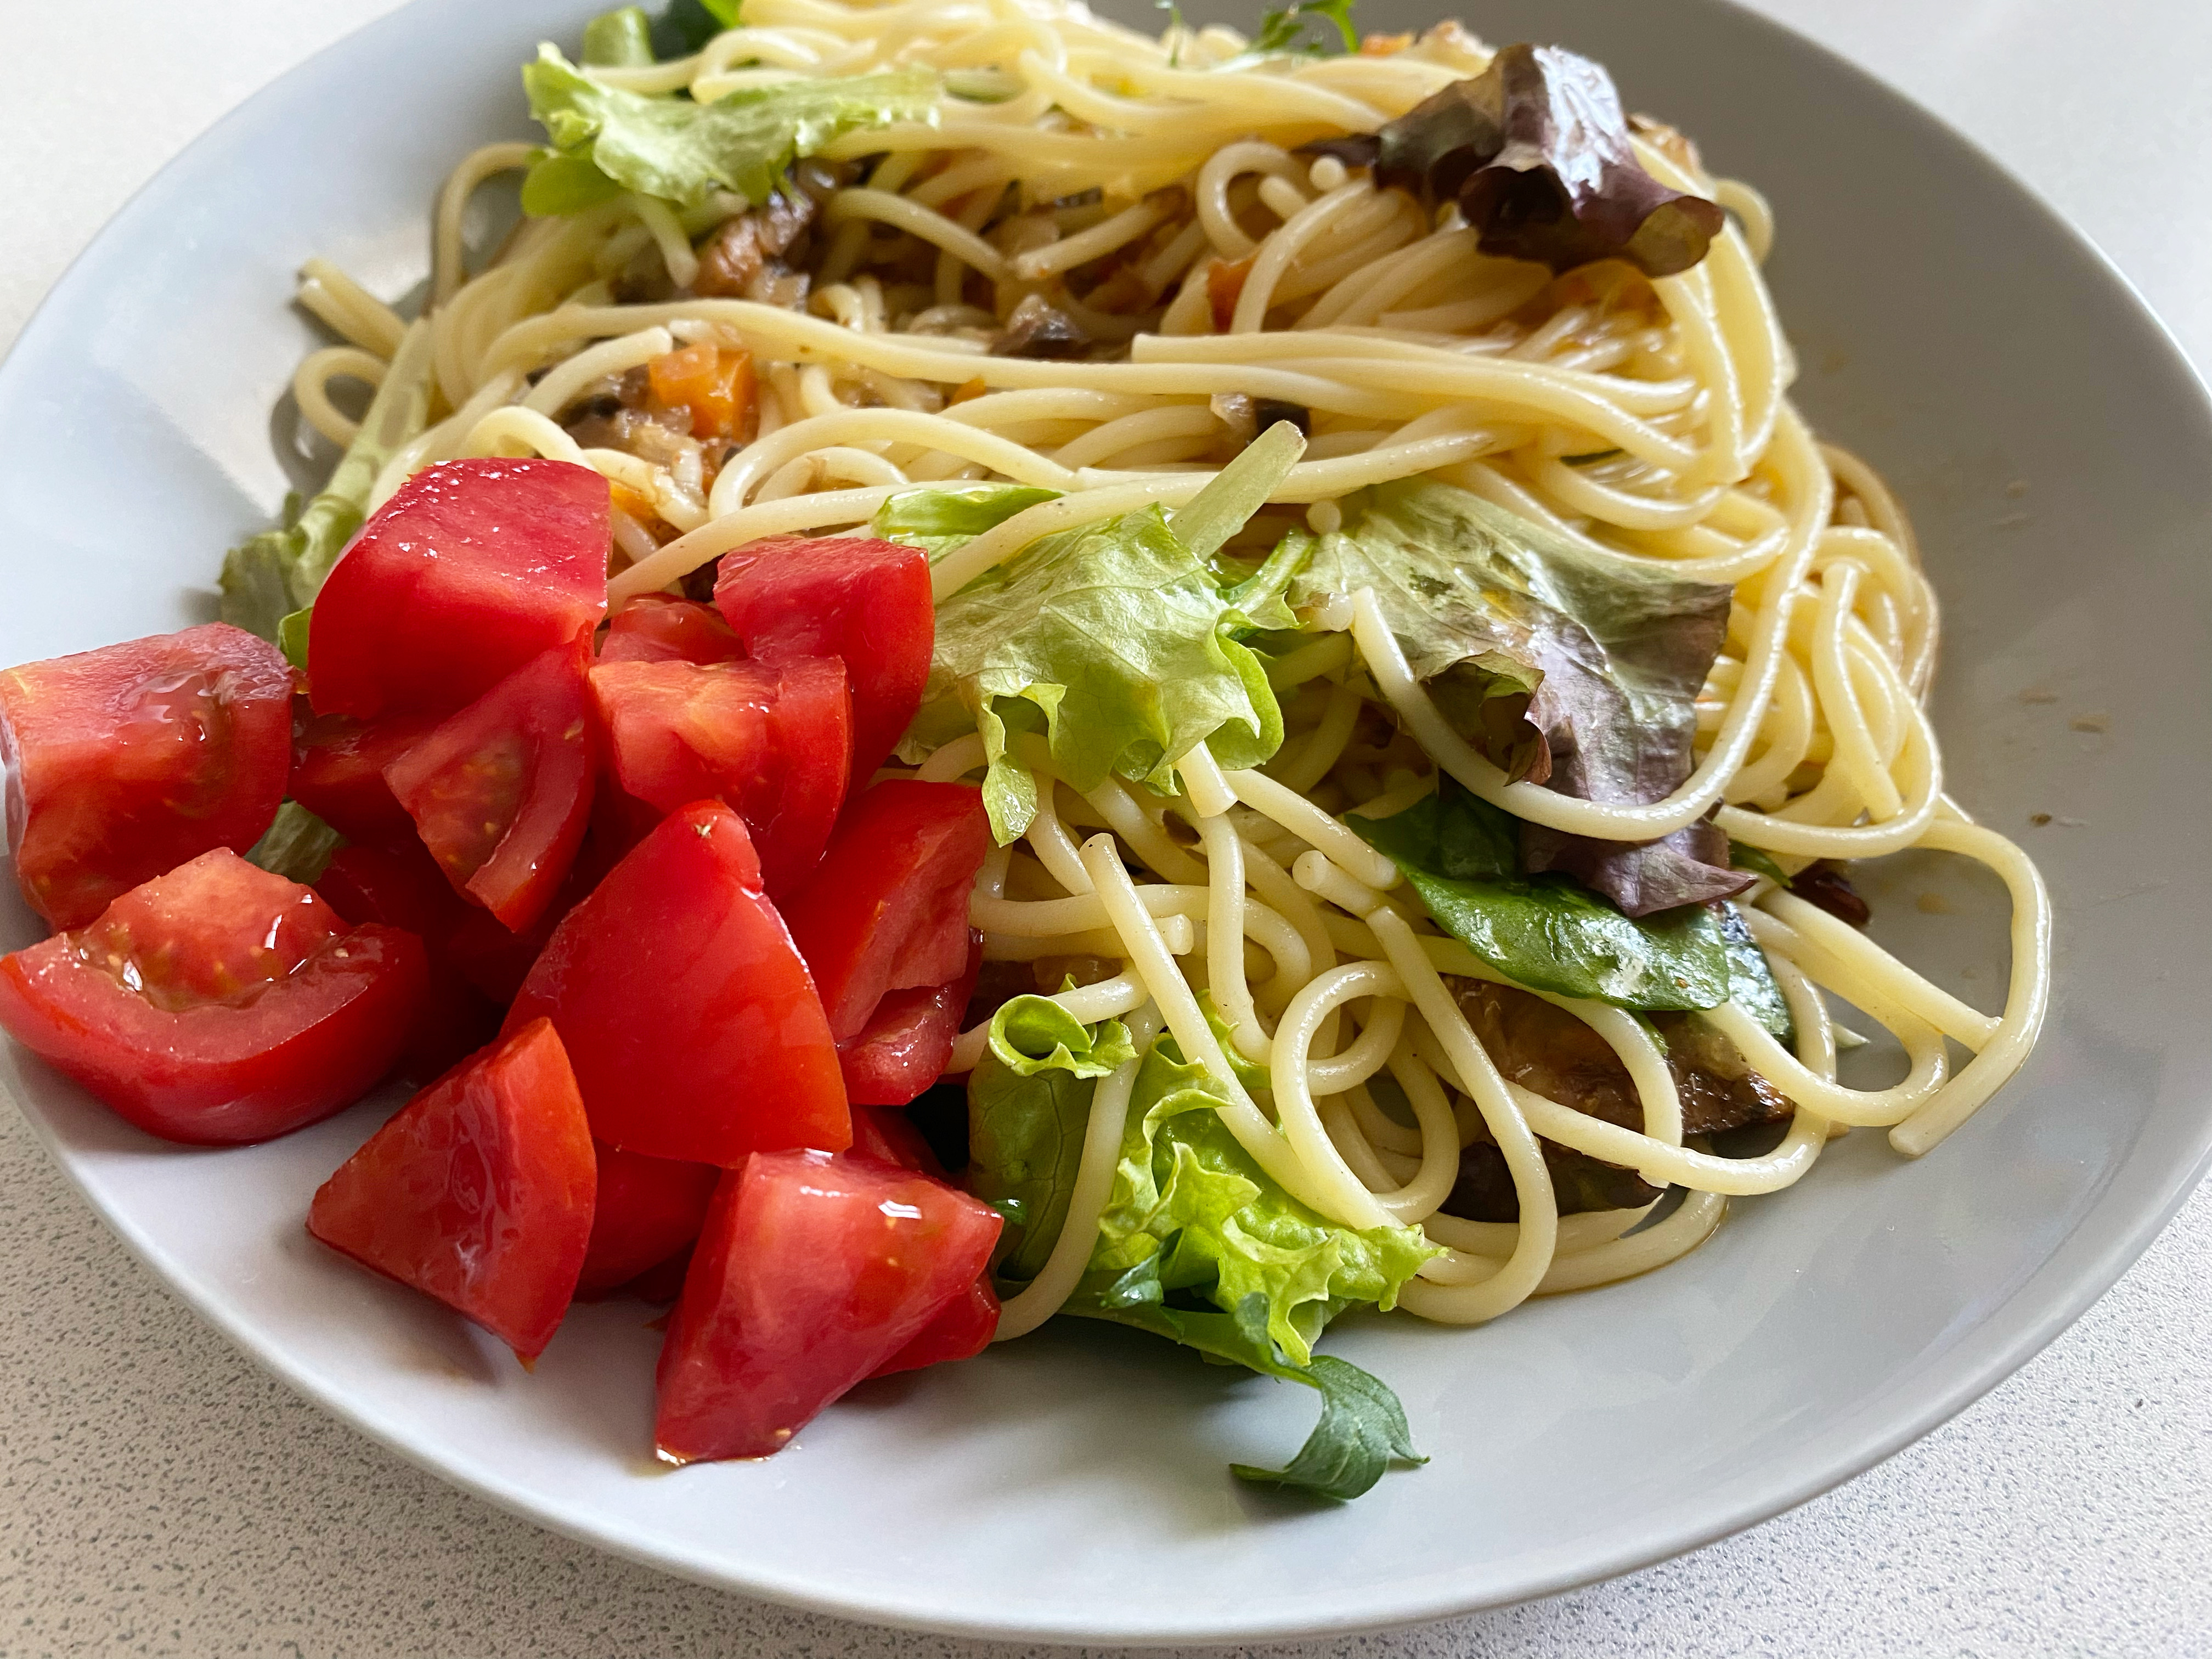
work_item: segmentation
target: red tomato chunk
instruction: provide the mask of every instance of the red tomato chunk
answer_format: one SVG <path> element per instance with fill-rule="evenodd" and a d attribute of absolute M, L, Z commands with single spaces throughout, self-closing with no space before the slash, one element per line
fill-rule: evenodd
<path fill-rule="evenodd" d="M 808 656 L 835 656 L 844 661 L 850 677 L 853 702 L 853 788 L 860 788 L 900 741 L 920 705 L 932 658 L 934 617 L 927 556 L 917 549 L 866 538 L 781 538 L 757 542 L 723 555 L 719 568 L 715 600 L 751 657 L 769 662 Z"/>
<path fill-rule="evenodd" d="M 890 780 L 873 786 L 854 800 L 811 878 L 785 904 L 786 918 L 817 986 L 833 1036 L 842 1043 L 862 1035 L 888 992 L 946 984 L 964 972 L 969 953 L 968 907 L 974 880 L 992 841 L 980 789 L 957 784 Z"/>
<path fill-rule="evenodd" d="M 683 660 L 702 665 L 740 659 L 744 654 L 742 644 L 719 613 L 709 606 L 663 594 L 651 593 L 637 595 L 613 615 L 599 656 L 601 662 Z"/>
<path fill-rule="evenodd" d="M 6 814 L 16 878 L 27 903 L 57 928 L 91 922 L 118 896 L 218 846 L 246 851 L 268 827 L 284 795 L 290 760 L 291 670 L 276 647 L 228 624 L 215 623 L 18 667 L 0 674 L 0 762 L 8 770 Z"/>
<path fill-rule="evenodd" d="M 316 710 L 371 719 L 392 710 L 447 713 L 470 702 L 532 659 L 596 626 L 604 612 L 610 538 L 608 484 L 591 468 L 551 460 L 479 459 L 433 465 L 409 480 L 360 532 L 332 571 L 313 608 L 309 636 L 310 693 Z"/>
<path fill-rule="evenodd" d="M 550 906 L 581 843 L 590 817 L 594 769 L 593 720 L 586 684 L 589 642 L 580 635 L 532 659 L 411 748 L 385 771 L 394 796 L 411 816 L 423 841 L 459 891 L 489 910 L 512 931 L 526 930 Z"/>
<path fill-rule="evenodd" d="M 294 799 L 352 842 L 384 842 L 415 836 L 414 823 L 394 796 L 383 772 L 438 726 L 439 718 L 432 715 L 393 715 L 369 723 L 335 715 L 311 719 L 296 736 L 289 792 Z"/>
<path fill-rule="evenodd" d="M 315 890 L 340 916 L 355 925 L 377 923 L 414 934 L 422 941 L 428 957 L 428 991 L 398 1063 L 399 1075 L 425 1085 L 491 1039 L 499 1026 L 501 1010 L 477 989 L 453 960 L 452 939 L 468 917 L 483 915 L 459 898 L 425 849 L 404 843 L 392 848 L 350 844 L 335 853 Z"/>
<path fill-rule="evenodd" d="M 869 1375 L 881 1376 L 975 1357 L 987 1348 L 994 1336 L 1000 1313 L 1000 1303 L 986 1274 L 981 1274 L 969 1285 L 966 1293 L 948 1303 L 915 1337 Z"/>
<path fill-rule="evenodd" d="M 840 1045 L 840 1060 L 850 1102 L 883 1107 L 905 1106 L 942 1077 L 951 1055 L 962 1018 L 969 1003 L 981 966 L 981 936 L 971 930 L 969 963 L 960 978 L 943 985 L 894 991 L 884 995 L 860 1034 Z"/>
<path fill-rule="evenodd" d="M 763 893 L 759 864 L 740 818 L 719 802 L 697 802 L 665 819 L 560 923 L 514 1002 L 506 1027 L 510 1032 L 542 1016 L 553 1019 L 573 1060 L 595 1137 L 625 1151 L 732 1167 L 756 1151 L 812 1145 L 842 1151 L 852 1134 L 836 1052 L 813 985 L 775 908 Z"/>
<path fill-rule="evenodd" d="M 1001 1229 L 996 1212 L 939 1182 L 870 1159 L 799 1151 L 759 1153 L 721 1179 L 671 1322 L 659 1362 L 656 1444 L 666 1462 L 762 1456 L 775 1452 L 823 1408 L 902 1351 L 951 1304 L 969 1295 Z"/>
<path fill-rule="evenodd" d="M 698 1236 L 721 1171 L 714 1165 L 652 1158 L 622 1151 L 603 1142 L 595 1144 L 599 1176 L 596 1206 L 586 1255 L 575 1290 L 580 1297 L 611 1293 L 690 1244 Z"/>
<path fill-rule="evenodd" d="M 216 1145 L 260 1141 L 318 1121 L 356 1100 L 388 1072 L 404 1048 L 426 996 L 427 969 L 422 944 L 411 935 L 374 924 L 352 929 L 312 890 L 265 872 L 220 848 L 118 898 L 92 924 L 0 959 L 0 1026 L 141 1129 L 176 1141 Z"/>
<path fill-rule="evenodd" d="M 605 729 L 615 776 L 624 793 L 663 815 L 700 799 L 720 798 L 744 820 L 770 892 L 782 894 L 817 865 L 843 799 L 849 766 L 850 708 L 844 666 L 831 659 L 801 659 L 775 665 L 747 661 L 702 665 L 682 660 L 602 662 L 591 672 L 591 686 Z"/>
<path fill-rule="evenodd" d="M 574 1076 L 551 1025 L 539 1020 L 496 1043 L 420 1093 L 332 1175 L 313 1197 L 307 1224 L 313 1235 L 362 1264 L 445 1303 L 509 1344 L 526 1362 L 544 1352 L 572 1298 L 592 1225 L 596 1180 L 593 1150 Z"/>
<path fill-rule="evenodd" d="M 848 1156 L 869 1158 L 944 1178 L 944 1169 L 921 1132 L 902 1111 L 881 1106 L 855 1104 L 852 1109 L 854 1138 Z"/>

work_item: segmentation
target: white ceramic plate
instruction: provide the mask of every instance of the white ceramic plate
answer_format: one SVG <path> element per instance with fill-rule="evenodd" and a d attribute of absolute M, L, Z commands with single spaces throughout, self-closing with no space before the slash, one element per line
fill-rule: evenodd
<path fill-rule="evenodd" d="M 543 1523 L 701 1580 L 852 1616 L 995 1637 L 1187 1643 L 1316 1633 L 1442 1616 L 1614 1574 L 1752 1523 L 1848 1477 L 1952 1413 L 2033 1354 L 2114 1279 L 2179 1203 L 2212 1148 L 2205 1080 L 2212 937 L 2204 860 L 2212 420 L 2191 372 L 2120 278 L 2019 185 L 1924 113 L 1797 38 L 1712 1 L 1512 0 L 1468 16 L 1491 39 L 1556 39 L 1609 62 L 1632 106 L 1659 111 L 1773 197 L 1783 234 L 1771 272 L 1804 366 L 1798 394 L 1819 425 L 1887 471 L 1916 514 L 1948 616 L 1939 710 L 1954 795 L 2039 856 L 2059 904 L 2058 990 L 2044 1043 L 2024 1075 L 1935 1156 L 1905 1165 L 1873 1133 L 1842 1141 L 1798 1190 L 1748 1203 L 1691 1259 L 1650 1279 L 1537 1304 L 1474 1333 L 1355 1320 L 1332 1345 L 1396 1387 L 1431 1464 L 1342 1509 L 1316 1509 L 1239 1486 L 1223 1465 L 1285 1455 L 1311 1417 L 1306 1391 L 1231 1376 L 1133 1333 L 1057 1328 L 968 1364 L 862 1388 L 771 1462 L 658 1474 L 647 1459 L 653 1336 L 634 1305 L 580 1309 L 532 1376 L 452 1316 L 313 1246 L 301 1225 L 309 1193 L 380 1120 L 374 1104 L 267 1147 L 187 1152 L 143 1139 L 11 1050 L 0 1077 L 91 1202 L 158 1273 L 280 1376 L 407 1457 Z M 486 137 L 525 135 L 515 72 L 541 34 L 572 37 L 584 9 L 558 0 L 418 1 L 266 89 L 185 152 L 112 222 L 57 289 L 0 374 L 0 543 L 13 601 L 0 616 L 0 661 L 45 656 L 204 619 L 220 550 L 269 518 L 288 482 L 272 416 L 309 332 L 287 304 L 295 266 L 325 253 L 392 295 L 422 275 L 425 208 L 446 166 Z M 1986 884 L 1910 859 L 1876 878 L 1877 930 L 1971 1000 L 1998 996 L 2004 949 Z M 1418 27 L 1434 14 L 1416 0 L 1365 0 L 1365 27 Z M 0 945 L 34 937 L 9 884 Z"/>

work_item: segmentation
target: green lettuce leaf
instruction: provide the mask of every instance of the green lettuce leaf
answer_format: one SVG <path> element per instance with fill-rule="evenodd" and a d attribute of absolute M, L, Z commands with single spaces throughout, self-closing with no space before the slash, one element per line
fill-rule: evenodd
<path fill-rule="evenodd" d="M 301 884 L 311 885 L 320 879 L 335 853 L 347 843 L 336 830 L 295 801 L 286 800 L 280 806 L 267 831 L 244 856 L 249 863 Z"/>
<path fill-rule="evenodd" d="M 1172 762 L 1203 742 L 1224 768 L 1257 766 L 1281 744 L 1282 714 L 1259 659 L 1228 631 L 1243 622 L 1202 562 L 1176 538 L 1157 505 L 1120 516 L 1044 538 L 939 605 L 933 667 L 915 734 L 928 746 L 964 729 L 981 729 L 990 767 L 984 795 L 999 841 L 1007 843 L 1024 832 L 1036 808 L 1027 774 L 1006 759 L 1008 730 L 1043 728 L 1058 774 L 1080 793 L 1115 775 L 1173 793 Z"/>
<path fill-rule="evenodd" d="M 586 67 L 642 67 L 656 61 L 651 38 L 652 23 L 641 7 L 632 4 L 599 14 L 587 21 L 583 34 L 580 60 Z"/>
<path fill-rule="evenodd" d="M 288 511 L 284 526 L 261 533 L 228 552 L 220 579 L 220 618 L 275 642 L 286 617 L 312 605 L 324 581 L 363 520 L 368 499 L 380 473 L 396 452 L 423 430 L 430 397 L 431 343 L 428 324 L 417 322 L 404 336 L 356 435 L 325 488 L 296 514 Z"/>
<path fill-rule="evenodd" d="M 994 1271 L 1009 1289 L 1034 1278 L 1042 1268 L 1063 1225 L 1079 1161 L 1097 1079 L 1051 1066 L 1024 1074 L 987 1052 L 969 1075 L 969 1162 L 966 1186 L 975 1196 L 1007 1215 Z"/>
<path fill-rule="evenodd" d="M 1127 1305 L 1187 1294 L 1232 1314 L 1255 1294 L 1263 1298 L 1267 1336 L 1298 1365 L 1310 1364 L 1313 1344 L 1330 1318 L 1352 1302 L 1393 1307 L 1401 1285 L 1437 1251 L 1418 1228 L 1388 1226 L 1357 1231 L 1332 1223 L 1285 1192 L 1251 1159 L 1218 1115 L 1226 1093 L 1202 1066 L 1184 1061 L 1171 1038 L 1161 1038 L 1149 1051 L 1138 1073 L 1123 1146 L 1091 1261 L 1067 1310 L 1110 1316 Z"/>
<path fill-rule="evenodd" d="M 307 668 L 313 610 L 310 606 L 293 612 L 284 617 L 278 627 L 276 641 L 293 667 L 304 673 Z"/>
<path fill-rule="evenodd" d="M 1346 1500 L 1369 1490 L 1394 1461 L 1418 1462 L 1401 1406 L 1385 1385 L 1347 1362 L 1311 1352 L 1328 1321 L 1356 1302 L 1392 1307 L 1404 1282 L 1437 1251 L 1418 1228 L 1348 1229 L 1330 1222 L 1284 1192 L 1245 1152 L 1218 1114 L 1226 1095 L 1203 1067 L 1183 1061 L 1172 1038 L 1162 1037 L 1146 1055 L 1133 1092 L 1128 1125 L 1091 1260 L 1063 1312 L 1132 1326 L 1198 1350 L 1206 1356 L 1317 1389 L 1324 1407 L 1317 1427 L 1290 1465 L 1276 1472 L 1234 1464 L 1238 1476 Z M 1237 1066 L 1249 1087 L 1260 1084 L 1258 1067 Z"/>
<path fill-rule="evenodd" d="M 1149 1049 L 1135 1080 L 1121 1152 L 1091 1261 L 1064 1313 L 1131 1326 L 1200 1351 L 1206 1358 L 1312 1387 L 1323 1396 L 1321 1421 L 1297 1455 L 1279 1472 L 1232 1465 L 1238 1476 L 1344 1499 L 1367 1491 L 1394 1461 L 1417 1462 L 1401 1407 L 1386 1387 L 1358 1368 L 1311 1349 L 1328 1320 L 1355 1302 L 1394 1306 L 1401 1286 L 1435 1250 L 1417 1228 L 1343 1229 L 1285 1194 L 1243 1151 L 1218 1115 L 1225 1096 L 1201 1067 L 1183 1062 L 1170 1037 Z M 1035 1277 L 1064 1226 L 1097 1082 L 1080 1072 L 1084 1055 L 1127 1054 L 1127 1033 L 1113 1023 L 1091 1032 L 1052 1026 L 1032 1007 L 1008 1019 L 1029 1073 L 988 1052 L 969 1076 L 970 1192 L 1011 1216 L 997 1273 L 1009 1288 Z M 1264 1072 L 1240 1060 L 1237 1069 L 1249 1088 L 1264 1090 Z M 1035 1058 L 1048 1037 L 1056 1044 L 1051 1060 Z"/>
<path fill-rule="evenodd" d="M 1009 1222 L 996 1271 L 1004 1281 L 1026 1281 L 1041 1270 L 1061 1229 L 1079 1163 L 1095 1079 L 1136 1058 L 1129 1031 L 1118 1019 L 1086 1027 L 1047 998 L 1028 995 L 1012 998 L 993 1016 L 984 1055 L 969 1077 L 970 1191 L 988 1203 L 1006 1207 Z"/>
<path fill-rule="evenodd" d="M 1027 507 L 1059 497 L 1060 491 L 1010 483 L 986 483 L 969 485 L 933 486 L 902 491 L 890 497 L 880 506 L 869 527 L 876 538 L 922 549 L 933 562 Z"/>
<path fill-rule="evenodd" d="M 794 160 L 815 153 L 847 131 L 896 122 L 933 122 L 940 82 L 933 71 L 915 67 L 860 76 L 803 80 L 736 90 L 705 106 L 678 96 L 651 96 L 601 85 L 578 70 L 549 42 L 522 73 L 533 115 L 547 130 L 553 153 L 535 164 L 523 190 L 525 210 L 539 214 L 561 212 L 624 189 L 686 206 L 697 207 L 717 190 L 729 190 L 756 204 L 766 201 Z M 581 169 L 586 166 L 605 179 L 605 186 L 591 184 Z"/>
<path fill-rule="evenodd" d="M 1037 995 L 1019 995 L 1002 1005 L 992 1018 L 986 1042 L 990 1053 L 1011 1071 L 1024 1078 L 1055 1067 L 1082 1078 L 1102 1077 L 1136 1057 L 1127 1026 L 1116 1019 L 1086 1027 L 1051 999 Z"/>
<path fill-rule="evenodd" d="M 1582 799 L 1641 805 L 1665 798 L 1690 775 L 1696 723 L 1694 700 L 1723 641 L 1733 591 L 1724 585 L 1691 582 L 1585 548 L 1467 491 L 1429 479 L 1377 485 L 1347 507 L 1346 527 L 1315 542 L 1291 589 L 1294 605 L 1370 587 L 1413 671 L 1456 731 L 1509 774 Z M 1520 833 L 1530 871 L 1565 869 L 1636 915 L 1741 891 L 1746 878 L 1728 870 L 1720 832 L 1704 823 L 1648 843 L 1601 842 L 1531 827 Z"/>

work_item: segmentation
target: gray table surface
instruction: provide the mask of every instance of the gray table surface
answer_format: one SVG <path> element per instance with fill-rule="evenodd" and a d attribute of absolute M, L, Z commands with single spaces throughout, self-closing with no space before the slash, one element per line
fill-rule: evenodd
<path fill-rule="evenodd" d="M 173 1299 L 100 1227 L 11 1113 L 0 1115 L 0 1654 L 107 1653 L 899 1656 L 951 1659 L 1017 1650 L 877 1630 L 763 1605 L 662 1577 L 509 1518 L 401 1462 L 293 1397 Z M 2038 1358 L 1948 1425 L 1858 1480 L 1761 1528 L 1644 1572 L 1542 1602 L 1438 1626 L 1267 1653 L 1393 1656 L 2212 1654 L 2212 1188 L 2203 1189 L 2111 1293 Z M 2212 101 L 2202 90 L 2212 12 L 2201 0 L 1760 0 L 1758 5 L 1900 85 L 1985 145 L 2087 229 L 2146 294 L 2202 366 L 2212 366 Z M 124 198 L 209 123 L 291 64 L 386 9 L 393 0 L 191 0 L 160 9 L 4 1 L 9 204 L 0 239 L 0 345 Z"/>

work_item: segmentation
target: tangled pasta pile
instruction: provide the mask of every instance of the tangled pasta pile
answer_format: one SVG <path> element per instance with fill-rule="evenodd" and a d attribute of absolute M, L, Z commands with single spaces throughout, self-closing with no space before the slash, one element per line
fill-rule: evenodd
<path fill-rule="evenodd" d="M 1054 1235 L 1005 1306 L 1000 1337 L 1030 1330 L 1078 1295 L 1118 1204 L 1145 1056 L 1166 1032 L 1250 1165 L 1323 1223 L 1354 1231 L 1419 1229 L 1423 1258 L 1395 1299 L 1430 1320 L 1482 1322 L 1532 1296 L 1634 1275 L 1694 1249 L 1737 1197 L 1790 1186 L 1846 1126 L 1884 1126 L 1899 1152 L 1923 1153 L 1984 1102 L 2027 1054 L 2047 1000 L 2049 905 L 2031 863 L 1949 800 L 1924 703 L 1936 655 L 1937 610 L 1903 513 L 1867 465 L 1814 438 L 1787 399 L 1792 357 L 1759 271 L 1773 227 L 1755 191 L 1710 176 L 1679 134 L 1637 120 L 1632 159 L 1662 187 L 1728 210 L 1702 258 L 1663 275 L 1619 257 L 1565 267 L 1485 251 L 1486 232 L 1337 141 L 1377 133 L 1490 69 L 1493 53 L 1455 25 L 1333 56 L 1267 51 L 1222 27 L 1142 37 L 1059 0 L 747 0 L 743 21 L 673 61 L 533 68 L 532 97 L 592 113 L 609 93 L 691 101 L 866 76 L 892 111 L 820 141 L 767 200 L 718 184 L 688 200 L 625 186 L 601 137 L 592 198 L 524 221 L 480 270 L 465 268 L 464 230 L 480 185 L 550 158 L 530 145 L 491 145 L 459 165 L 438 204 L 428 310 L 411 325 L 325 264 L 308 267 L 301 299 L 349 342 L 310 356 L 295 383 L 307 419 L 374 463 L 370 508 L 425 465 L 463 455 L 536 453 L 595 467 L 616 486 L 614 599 L 674 590 L 742 544 L 868 525 L 919 488 L 1030 487 L 996 520 L 933 550 L 940 622 L 1044 544 L 1156 507 L 1188 545 L 1242 570 L 1283 547 L 1319 550 L 1257 652 L 1280 733 L 1263 755 L 1200 744 L 1103 769 L 1070 762 L 1063 721 L 1000 721 L 1019 687 L 966 696 L 957 731 L 909 738 L 911 775 L 994 779 L 1002 835 L 972 902 L 986 954 L 1087 1030 L 1122 1021 L 1128 1054 L 1087 1081 Z M 1379 585 L 1333 587 L 1310 572 L 1361 568 L 1378 525 L 1427 501 L 1482 524 L 1533 526 L 1528 544 L 1577 580 L 1711 594 L 1712 647 L 1690 681 L 1678 775 L 1648 788 L 1571 793 L 1464 714 Z M 1733 897 L 1780 999 L 1764 1018 L 1733 994 L 1656 1028 L 1633 998 L 1568 994 L 1509 971 L 1447 921 L 1374 826 L 1416 810 L 1632 848 L 1717 830 L 1755 872 Z M 2002 1014 L 1977 1012 L 1790 888 L 1807 866 L 1915 849 L 1957 854 L 1996 871 L 2013 896 L 2013 966 Z M 742 355 L 754 386 L 747 428 L 718 442 L 641 413 L 640 375 L 684 352 Z M 1730 1079 L 1748 1068 L 1782 1101 L 1778 1144 L 1723 1157 L 1685 1123 L 1691 1054 L 1716 1042 Z M 1543 1091 L 1528 998 L 1579 1028 L 1559 1042 L 1626 1079 L 1627 1121 Z M 1839 1084 L 1829 994 L 1894 1035 L 1909 1074 L 1873 1091 Z M 1560 1206 L 1561 1150 L 1680 1198 Z M 1510 1220 L 1470 1218 L 1450 1202 L 1478 1145 L 1510 1180 Z M 1224 469 L 1288 427 L 1263 495 L 1218 526 Z M 347 376 L 383 386 L 362 429 L 337 410 L 327 383 Z M 956 1075 L 988 1060 L 992 1024 L 981 1018 L 955 1048 Z"/>

